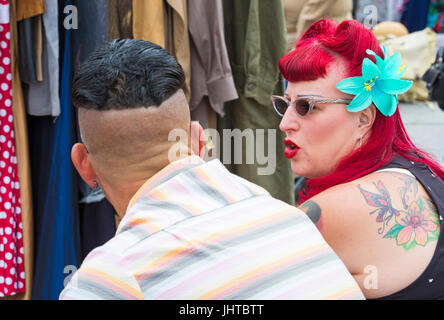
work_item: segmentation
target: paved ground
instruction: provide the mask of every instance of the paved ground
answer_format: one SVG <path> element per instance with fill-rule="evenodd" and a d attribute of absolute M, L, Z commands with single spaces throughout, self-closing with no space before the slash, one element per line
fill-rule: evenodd
<path fill-rule="evenodd" d="M 409 135 L 417 146 L 431 153 L 444 165 L 444 112 L 436 105 L 430 106 L 424 103 L 410 104 L 402 103 L 400 106 L 400 110 L 403 121 Z"/>

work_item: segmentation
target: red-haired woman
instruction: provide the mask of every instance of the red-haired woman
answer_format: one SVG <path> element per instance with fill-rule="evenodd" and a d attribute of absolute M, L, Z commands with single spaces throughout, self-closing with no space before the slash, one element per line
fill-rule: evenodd
<path fill-rule="evenodd" d="M 356 21 L 348 20 L 338 25 L 333 20 L 320 20 L 312 25 L 297 42 L 293 51 L 281 58 L 279 67 L 288 84 L 285 97 L 272 96 L 275 109 L 283 118 L 279 127 L 287 135 L 285 155 L 290 159 L 294 173 L 307 178 L 305 187 L 300 194 L 300 208 L 306 212 L 355 278 L 367 298 L 410 299 L 431 299 L 444 297 L 444 240 L 441 234 L 441 223 L 444 212 L 444 170 L 432 157 L 414 145 L 405 131 L 398 108 L 397 95 L 408 90 L 412 83 L 401 79 L 404 70 L 399 53 L 389 57 L 371 32 Z"/>

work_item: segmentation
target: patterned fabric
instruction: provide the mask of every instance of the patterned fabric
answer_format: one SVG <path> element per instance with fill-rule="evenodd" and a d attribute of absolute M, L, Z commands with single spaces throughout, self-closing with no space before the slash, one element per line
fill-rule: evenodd
<path fill-rule="evenodd" d="M 21 212 L 20 197 L 20 191 L 17 168 L 17 159 L 15 149 L 14 129 L 12 105 L 12 85 L 9 24 L 9 4 L 8 0 L 0 0 L 0 297 L 7 296 L 11 296 L 25 291 L 24 255 Z"/>
<path fill-rule="evenodd" d="M 427 27 L 432 28 L 435 32 L 439 33 L 443 32 L 444 22 L 444 0 L 430 0 L 427 22 Z"/>
<path fill-rule="evenodd" d="M 273 198 L 262 188 L 228 172 L 220 161 L 216 160 L 205 163 L 196 156 L 172 163 L 146 182 L 133 197 L 120 224 L 115 237 L 103 246 L 92 251 L 61 294 L 59 299 L 363 299 L 363 295 L 352 277 L 305 214 L 296 208 Z"/>

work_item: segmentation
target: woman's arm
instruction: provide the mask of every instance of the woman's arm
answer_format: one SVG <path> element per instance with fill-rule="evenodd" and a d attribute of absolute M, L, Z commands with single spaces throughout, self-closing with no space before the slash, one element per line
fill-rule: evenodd
<path fill-rule="evenodd" d="M 328 243 L 338 255 L 358 282 L 366 297 L 380 297 L 399 291 L 411 283 L 424 271 L 431 259 L 435 250 L 439 233 L 439 220 L 436 209 L 421 184 L 414 178 L 401 173 L 374 173 L 349 183 L 336 186 L 317 195 L 300 206 L 314 222 Z"/>

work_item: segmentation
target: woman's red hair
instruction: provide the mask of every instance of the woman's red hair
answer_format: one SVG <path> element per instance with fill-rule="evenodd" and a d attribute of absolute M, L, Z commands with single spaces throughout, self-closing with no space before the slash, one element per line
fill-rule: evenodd
<path fill-rule="evenodd" d="M 348 67 L 347 73 L 349 77 L 362 75 L 362 63 L 365 56 L 375 62 L 375 58 L 367 54 L 365 50 L 370 49 L 383 59 L 383 52 L 377 40 L 371 31 L 358 22 L 353 20 L 344 21 L 338 25 L 332 20 L 323 19 L 313 24 L 302 36 L 296 44 L 294 49 L 280 59 L 279 64 L 280 71 L 286 80 L 293 82 L 315 80 L 326 75 L 327 66 L 337 59 L 342 59 Z M 440 178 L 444 180 L 444 169 L 427 153 L 416 147 L 409 137 L 402 122 L 398 107 L 394 115 L 387 117 L 378 111 L 373 125 L 371 135 L 366 143 L 360 148 L 340 161 L 335 171 L 324 177 L 307 180 L 306 186 L 299 194 L 299 204 L 328 188 L 338 184 L 349 182 L 368 174 L 390 163 L 397 154 L 407 159 L 428 165 Z"/>

